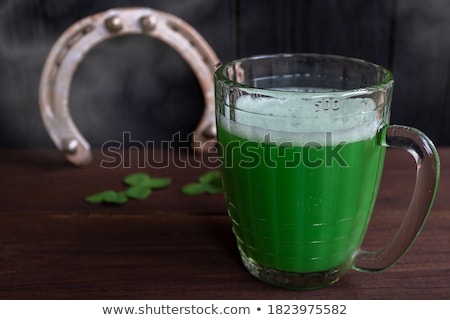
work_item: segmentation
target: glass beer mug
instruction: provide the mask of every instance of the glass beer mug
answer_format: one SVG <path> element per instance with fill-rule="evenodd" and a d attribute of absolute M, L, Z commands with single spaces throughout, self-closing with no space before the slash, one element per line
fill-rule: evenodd
<path fill-rule="evenodd" d="M 279 54 L 245 58 L 221 65 L 215 72 L 216 114 L 219 147 L 221 151 L 223 179 L 228 211 L 243 263 L 251 274 L 270 284 L 293 289 L 309 289 L 327 286 L 335 283 L 351 268 L 361 271 L 382 271 L 398 261 L 414 241 L 426 220 L 436 193 L 439 173 L 439 157 L 431 141 L 421 132 L 413 128 L 389 124 L 393 81 L 391 72 L 380 66 L 360 60 L 338 56 L 311 54 Z M 365 251 L 360 248 L 375 202 L 383 168 L 386 147 L 400 148 L 410 153 L 417 163 L 417 179 L 409 209 L 397 233 L 386 246 L 376 251 Z"/>

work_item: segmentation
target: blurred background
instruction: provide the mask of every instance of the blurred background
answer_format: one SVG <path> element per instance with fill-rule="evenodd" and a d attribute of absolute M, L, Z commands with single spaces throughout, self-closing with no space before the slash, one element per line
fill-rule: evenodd
<path fill-rule="evenodd" d="M 258 54 L 284 52 L 311 52 L 344 55 L 368 60 L 385 66 L 392 70 L 395 80 L 392 117 L 391 122 L 416 127 L 423 131 L 439 146 L 450 145 L 450 0 L 440 0 L 208 0 L 0 0 L 0 148 L 53 147 L 52 143 L 43 126 L 38 106 L 38 91 L 41 71 L 47 55 L 55 42 L 67 28 L 82 18 L 111 8 L 136 6 L 153 8 L 178 16 L 194 27 L 208 42 L 222 61 Z M 182 140 L 194 130 L 202 114 L 204 102 L 198 81 L 188 65 L 173 49 L 164 43 L 148 36 L 135 35 L 111 39 L 95 47 L 79 66 L 73 80 L 70 95 L 69 108 L 76 126 L 92 145 L 98 147 L 109 140 L 122 140 L 123 132 L 130 132 L 132 140 L 157 142 L 167 140 L 179 132 Z"/>

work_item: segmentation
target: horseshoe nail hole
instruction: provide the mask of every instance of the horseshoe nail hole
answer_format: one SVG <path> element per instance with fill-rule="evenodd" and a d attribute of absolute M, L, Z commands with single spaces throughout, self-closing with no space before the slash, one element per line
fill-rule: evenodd
<path fill-rule="evenodd" d="M 95 27 L 92 25 L 89 25 L 85 26 L 82 30 L 83 35 L 85 35 L 93 31 Z"/>
<path fill-rule="evenodd" d="M 170 21 L 168 22 L 167 23 L 167 24 L 169 27 L 170 28 L 175 32 L 179 33 L 180 29 L 179 26 Z"/>
<path fill-rule="evenodd" d="M 182 29 L 177 25 L 175 23 L 168 21 L 170 22 L 167 22 L 168 27 L 172 29 L 173 31 L 178 33 L 188 40 L 191 47 L 195 49 L 201 57 L 202 61 L 207 65 L 209 66 L 213 66 L 213 64 L 208 58 L 208 57 L 203 54 L 201 46 L 194 40 L 196 39 L 192 39 L 192 35 L 187 31 L 183 29 Z"/>

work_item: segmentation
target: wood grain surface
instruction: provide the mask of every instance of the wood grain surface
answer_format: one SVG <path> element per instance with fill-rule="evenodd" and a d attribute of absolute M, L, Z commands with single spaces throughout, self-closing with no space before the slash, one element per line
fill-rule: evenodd
<path fill-rule="evenodd" d="M 209 167 L 181 167 L 190 157 L 182 156 L 165 168 L 153 168 L 136 160 L 146 158 L 142 150 L 124 154 L 130 160 L 128 168 L 104 169 L 100 165 L 106 156 L 98 151 L 94 153 L 94 163 L 87 168 L 76 168 L 67 163 L 61 154 L 54 150 L 0 150 L 0 299 L 450 299 L 450 200 L 448 196 L 450 185 L 450 148 L 441 148 L 442 173 L 439 192 L 427 223 L 414 245 L 398 264 L 381 273 L 370 274 L 351 271 L 334 287 L 308 291 L 291 291 L 272 287 L 252 277 L 244 268 L 240 260 L 222 195 L 203 195 L 192 197 L 181 195 L 180 187 L 195 180 Z M 377 248 L 387 241 L 399 225 L 408 204 L 415 178 L 413 161 L 401 152 L 389 151 L 377 204 L 364 243 L 364 248 Z M 172 177 L 173 183 L 169 188 L 155 191 L 147 200 L 131 201 L 121 206 L 89 204 L 84 201 L 84 196 L 110 188 L 120 190 L 125 188 L 121 181 L 128 173 L 143 171 L 155 177 Z"/>

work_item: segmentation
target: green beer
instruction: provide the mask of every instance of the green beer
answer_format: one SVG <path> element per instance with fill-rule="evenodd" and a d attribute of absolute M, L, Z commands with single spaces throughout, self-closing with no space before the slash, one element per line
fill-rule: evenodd
<path fill-rule="evenodd" d="M 377 145 L 375 136 L 369 139 L 336 146 L 277 146 L 262 142 L 250 141 L 229 132 L 219 126 L 218 135 L 223 154 L 223 177 L 229 214 L 232 220 L 233 229 L 242 254 L 260 265 L 282 271 L 304 273 L 326 271 L 346 264 L 359 246 L 368 222 L 375 199 L 381 173 L 385 149 Z"/>

